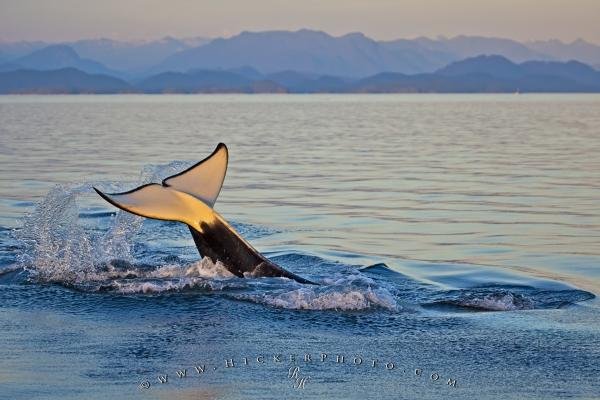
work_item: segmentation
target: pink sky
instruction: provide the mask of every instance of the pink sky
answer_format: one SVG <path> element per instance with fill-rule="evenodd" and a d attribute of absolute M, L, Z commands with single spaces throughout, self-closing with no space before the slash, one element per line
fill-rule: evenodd
<path fill-rule="evenodd" d="M 302 28 L 319 29 L 335 35 L 358 31 L 376 39 L 441 35 L 452 36 L 461 34 L 505 37 L 520 40 L 531 40 L 556 38 L 566 41 L 582 38 L 600 44 L 600 0 L 377 0 L 364 1 L 350 0 L 245 0 L 241 1 L 223 0 L 42 0 L 0 0 L 0 39 L 12 41 L 40 39 L 54 41 L 104 37 L 119 39 L 154 39 L 169 35 L 177 37 L 203 36 L 207 37 L 230 36 L 245 30 L 270 30 L 275 29 L 294 30 Z"/>

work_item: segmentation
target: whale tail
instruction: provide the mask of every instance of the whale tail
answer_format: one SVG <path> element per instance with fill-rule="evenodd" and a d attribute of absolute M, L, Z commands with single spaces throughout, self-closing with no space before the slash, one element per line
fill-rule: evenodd
<path fill-rule="evenodd" d="M 213 262 L 221 261 L 230 272 L 239 277 L 250 276 L 270 276 L 285 277 L 303 283 L 313 283 L 274 264 L 256 250 L 246 241 L 212 208 L 221 189 L 226 171 L 228 159 L 227 147 L 220 143 L 210 156 L 186 170 L 163 180 L 161 184 L 155 183 L 147 184 L 126 192 L 106 194 L 94 187 L 95 191 L 104 199 L 113 205 L 125 211 L 144 217 L 155 219 L 181 222 L 188 225 L 200 255 L 211 258 Z"/>

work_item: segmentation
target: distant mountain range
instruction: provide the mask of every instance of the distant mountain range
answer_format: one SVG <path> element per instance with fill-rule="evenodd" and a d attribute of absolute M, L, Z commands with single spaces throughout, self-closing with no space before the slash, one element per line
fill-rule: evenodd
<path fill-rule="evenodd" d="M 155 93 L 172 92 L 185 93 L 208 92 L 327 92 L 372 91 L 376 92 L 403 91 L 596 91 L 598 73 L 593 67 L 600 66 L 600 46 L 579 40 L 567 44 L 556 40 L 520 43 L 509 39 L 463 36 L 433 39 L 425 38 L 376 41 L 358 32 L 336 37 L 323 32 L 303 29 L 298 31 L 243 32 L 228 39 L 189 38 L 183 39 L 168 38 L 145 42 L 122 42 L 106 39 L 86 40 L 57 44 L 38 42 L 0 43 L 0 80 L 27 76 L 41 83 L 46 75 L 54 86 L 61 77 L 74 77 L 74 70 L 83 73 L 91 86 L 70 85 L 65 81 L 61 89 L 67 93 L 92 90 L 94 79 L 116 78 L 120 84 L 115 83 L 112 90 Z M 12 84 L 10 92 L 26 92 L 34 89 L 27 81 L 20 89 Z M 104 94 L 108 88 L 103 80 L 97 89 Z M 20 74 L 5 75 L 11 71 Z"/>
<path fill-rule="evenodd" d="M 431 74 L 406 75 L 393 73 L 383 73 L 359 81 L 352 90 L 357 92 L 386 93 L 398 92 L 487 93 L 542 92 L 600 92 L 600 72 L 584 64 L 575 61 L 565 62 L 530 61 L 519 64 L 514 63 L 502 56 L 478 56 L 453 63 Z"/>
<path fill-rule="evenodd" d="M 244 32 L 229 39 L 216 39 L 206 45 L 182 51 L 172 55 L 154 67 L 152 71 L 185 71 L 191 68 L 212 69 L 221 68 L 226 69 L 250 66 L 263 73 L 272 73 L 288 70 L 292 70 L 323 75 L 332 75 L 352 77 L 362 77 L 385 71 L 392 71 L 408 73 L 417 73 L 447 64 L 444 60 L 438 64 L 436 58 L 416 52 L 412 49 L 397 51 L 383 43 L 377 42 L 361 34 L 349 34 L 338 38 L 319 31 L 300 30 L 296 32 L 279 31 L 261 32 Z"/>
<path fill-rule="evenodd" d="M 319 31 L 303 29 L 298 31 L 243 32 L 235 36 L 224 39 L 193 38 L 179 39 L 168 37 L 155 41 L 135 42 L 126 42 L 107 39 L 95 39 L 61 43 L 31 42 L 0 42 L 0 63 L 9 63 L 40 49 L 58 44 L 68 46 L 83 58 L 99 62 L 112 71 L 119 71 L 126 76 L 144 77 L 158 72 L 177 71 L 184 72 L 190 69 L 229 69 L 250 66 L 264 74 L 288 70 L 325 75 L 363 77 L 382 72 L 397 72 L 411 74 L 432 72 L 452 62 L 480 55 L 501 55 L 516 63 L 532 60 L 553 61 L 576 60 L 600 69 L 600 46 L 579 39 L 569 44 L 554 40 L 521 43 L 510 39 L 470 36 L 459 36 L 452 38 L 424 38 L 377 41 L 367 37 L 361 33 L 353 33 L 338 37 Z"/>
<path fill-rule="evenodd" d="M 51 45 L 34 51 L 29 54 L 0 65 L 0 71 L 11 71 L 21 69 L 44 70 L 53 70 L 65 68 L 74 68 L 88 73 L 113 75 L 118 76 L 122 75 L 121 72 L 109 69 L 102 64 L 93 60 L 80 57 L 77 52 L 70 47 L 65 45 Z"/>
<path fill-rule="evenodd" d="M 380 73 L 364 78 L 353 78 L 311 74 L 294 71 L 284 71 L 265 75 L 250 67 L 230 70 L 191 70 L 187 72 L 166 72 L 157 74 L 133 83 L 106 75 L 90 74 L 71 68 L 47 71 L 21 70 L 0 73 L 0 94 L 37 93 L 256 93 L 483 93 L 502 92 L 506 93 L 521 92 L 600 92 L 600 72 L 580 62 L 530 61 L 517 64 L 502 56 L 479 56 L 452 63 L 432 73 L 410 75 L 392 72 Z"/>
<path fill-rule="evenodd" d="M 49 43 L 40 41 L 32 42 L 0 42 L 0 64 L 22 57 L 42 48 L 59 44 L 68 46 L 74 50 L 82 57 L 94 60 L 103 64 L 110 69 L 125 72 L 129 75 L 140 73 L 161 62 L 167 57 L 180 51 L 199 46 L 208 43 L 211 39 L 198 37 L 194 38 L 178 39 L 166 37 L 162 39 L 153 41 L 131 42 L 118 41 L 109 39 L 93 39 L 59 43 Z"/>
<path fill-rule="evenodd" d="M 129 84 L 120 79 L 105 75 L 91 75 L 73 68 L 65 68 L 51 71 L 19 70 L 0 73 L 0 94 L 86 94 L 84 93 L 95 94 L 126 93 L 135 91 Z"/>
<path fill-rule="evenodd" d="M 563 61 L 576 60 L 590 65 L 600 70 L 600 46 L 589 43 L 581 39 L 579 39 L 571 43 L 566 44 L 558 40 L 527 42 L 526 45 L 530 48 L 541 53 L 548 55 L 556 60 Z"/>

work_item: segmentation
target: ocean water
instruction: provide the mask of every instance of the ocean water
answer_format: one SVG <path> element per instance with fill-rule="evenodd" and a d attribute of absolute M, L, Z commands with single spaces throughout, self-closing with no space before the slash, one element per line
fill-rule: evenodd
<path fill-rule="evenodd" d="M 123 96 L 0 96 L 0 399 L 244 399 L 248 398 L 391 399 L 596 399 L 600 397 L 600 196 L 600 95 L 277 95 Z M 108 191 L 126 190 L 174 174 L 208 155 L 220 141 L 230 148 L 229 170 L 215 209 L 261 252 L 288 270 L 320 283 L 314 287 L 279 278 L 241 279 L 230 275 L 221 265 L 199 257 L 185 225 L 142 219 L 117 210 L 94 194 L 92 185 Z"/>

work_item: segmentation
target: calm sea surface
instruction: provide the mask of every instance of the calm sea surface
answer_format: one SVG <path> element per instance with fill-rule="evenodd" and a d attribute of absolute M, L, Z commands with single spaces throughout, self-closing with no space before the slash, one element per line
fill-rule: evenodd
<path fill-rule="evenodd" d="M 326 399 L 497 399 L 600 398 L 600 250 L 600 95 L 264 95 L 123 96 L 0 96 L 0 399 L 138 398 L 143 399 L 321 398 Z M 113 193 L 164 178 L 207 156 L 220 141 L 229 146 L 229 171 L 215 209 L 259 250 L 285 268 L 322 284 L 316 288 L 277 278 L 235 279 L 208 260 L 200 261 L 187 228 L 176 223 L 146 220 L 120 212 L 93 193 L 92 185 Z M 304 377 L 304 389 L 292 387 Z"/>

